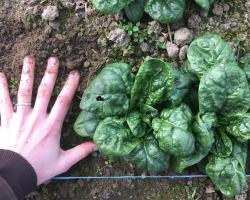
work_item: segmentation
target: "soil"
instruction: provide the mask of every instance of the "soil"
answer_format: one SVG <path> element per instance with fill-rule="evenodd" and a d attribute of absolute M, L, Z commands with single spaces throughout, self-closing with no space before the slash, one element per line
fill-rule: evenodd
<path fill-rule="evenodd" d="M 149 42 L 149 46 L 153 49 L 148 51 L 141 49 L 139 44 L 132 39 L 129 47 L 119 47 L 112 42 L 107 40 L 106 37 L 110 31 L 117 27 L 120 21 L 126 25 L 127 19 L 120 13 L 113 16 L 98 14 L 87 1 L 76 1 L 77 7 L 65 6 L 62 0 L 21 0 L 0 0 L 0 71 L 5 72 L 8 78 L 11 96 L 15 103 L 22 65 L 22 60 L 25 55 L 32 54 L 36 59 L 36 75 L 34 92 L 36 91 L 45 70 L 47 57 L 56 56 L 60 59 L 61 65 L 59 74 L 51 102 L 52 106 L 70 70 L 77 69 L 81 75 L 80 84 L 68 115 L 65 121 L 62 136 L 62 147 L 66 149 L 84 141 L 74 133 L 72 126 L 80 110 L 78 108 L 81 96 L 90 81 L 106 63 L 121 61 L 129 63 L 137 70 L 137 66 L 148 56 L 158 56 L 177 64 L 181 64 L 180 60 L 167 57 L 166 50 L 155 48 L 155 43 Z M 38 190 L 28 195 L 27 200 L 36 199 L 52 200 L 85 199 L 153 199 L 157 200 L 164 199 L 172 200 L 177 199 L 214 199 L 218 200 L 225 199 L 214 187 L 210 180 L 204 178 L 200 179 L 178 181 L 168 180 L 137 180 L 127 179 L 123 180 L 113 179 L 63 181 L 65 180 L 53 180 L 39 187 Z M 208 13 L 201 11 L 193 2 L 189 2 L 183 20 L 170 25 L 171 33 L 182 27 L 188 27 L 196 36 L 209 31 L 219 33 L 230 43 L 239 57 L 250 50 L 250 21 L 249 0 L 236 0 L 232 1 L 218 0 Z M 73 167 L 66 175 L 75 176 L 98 176 L 141 175 L 142 172 L 137 171 L 130 165 L 121 161 L 112 162 L 98 153 L 95 153 Z M 48 5 L 56 5 L 59 10 L 59 16 L 54 22 L 48 22 L 41 19 L 42 10 Z M 250 199 L 250 189 L 246 189 L 234 199 Z M 142 29 L 146 29 L 148 23 L 153 20 L 146 15 L 142 22 Z M 159 35 L 165 35 L 169 32 L 167 25 L 162 25 Z M 171 39 L 168 35 L 167 40 Z"/>

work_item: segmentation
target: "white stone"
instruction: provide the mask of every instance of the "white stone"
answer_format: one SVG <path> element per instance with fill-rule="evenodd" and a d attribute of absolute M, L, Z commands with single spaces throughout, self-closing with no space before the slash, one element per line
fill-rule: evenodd
<path fill-rule="evenodd" d="M 58 16 L 59 18 L 59 12 L 57 6 L 47 6 L 43 11 L 42 15 L 42 19 L 48 21 L 54 21 Z"/>
<path fill-rule="evenodd" d="M 179 49 L 177 45 L 170 42 L 167 42 L 166 47 L 167 53 L 170 59 L 171 58 L 177 58 L 179 51 Z"/>
<path fill-rule="evenodd" d="M 191 31 L 187 28 L 182 28 L 178 30 L 177 30 L 174 35 L 174 41 L 177 45 L 182 46 L 187 44 L 191 42 L 193 38 L 193 35 Z"/>

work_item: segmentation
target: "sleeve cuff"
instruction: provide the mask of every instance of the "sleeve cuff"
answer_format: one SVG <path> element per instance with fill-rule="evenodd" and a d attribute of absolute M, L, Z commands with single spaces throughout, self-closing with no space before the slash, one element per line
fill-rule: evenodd
<path fill-rule="evenodd" d="M 23 199 L 25 195 L 36 189 L 37 181 L 37 177 L 35 172 L 33 168 L 27 160 L 25 159 L 20 155 L 14 152 L 7 150 L 0 149 L 0 175 L 9 185 L 13 190 L 17 197 L 17 199 Z"/>

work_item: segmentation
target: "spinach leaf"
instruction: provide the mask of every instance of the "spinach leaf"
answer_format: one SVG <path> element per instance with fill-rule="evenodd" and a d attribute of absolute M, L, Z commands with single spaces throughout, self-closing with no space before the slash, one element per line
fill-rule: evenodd
<path fill-rule="evenodd" d="M 223 132 L 222 131 L 218 131 L 214 136 L 215 136 L 215 141 L 210 152 L 219 157 L 225 157 L 229 156 L 232 152 L 232 142 L 230 138 Z"/>
<path fill-rule="evenodd" d="M 130 4 L 133 0 L 91 0 L 93 4 L 97 11 L 108 14 L 113 14 L 119 11 L 125 7 L 126 6 Z"/>
<path fill-rule="evenodd" d="M 188 51 L 187 56 L 189 63 L 188 67 L 190 71 L 200 77 L 210 68 L 216 64 L 234 62 L 236 62 L 236 59 L 234 55 L 233 51 L 229 45 L 218 35 L 212 34 L 207 34 L 205 35 L 200 37 L 194 40 L 190 45 Z"/>
<path fill-rule="evenodd" d="M 222 117 L 228 117 L 233 115 L 237 113 L 246 113 L 250 106 L 250 92 L 245 74 L 235 63 L 228 63 L 226 64 L 222 64 L 216 65 L 205 73 L 202 77 L 200 81 L 199 90 L 199 108 L 201 113 L 211 112 L 215 112 Z"/>
<path fill-rule="evenodd" d="M 85 111 L 81 111 L 81 112 L 77 118 L 75 123 L 74 126 L 74 131 L 79 135 L 83 137 L 87 137 L 92 138 L 96 129 L 96 128 L 98 124 L 101 120 L 100 118 L 95 115 L 96 114 L 83 110 Z"/>
<path fill-rule="evenodd" d="M 146 12 L 154 19 L 162 23 L 171 23 L 179 20 L 182 18 L 185 6 L 185 0 L 147 0 L 145 6 L 145 12 Z"/>
<path fill-rule="evenodd" d="M 241 189 L 243 189 L 246 185 L 245 169 L 247 152 L 247 145 L 245 144 L 241 144 L 235 141 L 234 140 L 233 147 L 233 151 L 231 155 L 227 157 L 219 157 L 214 155 L 210 155 L 209 157 L 209 161 L 206 167 L 206 172 L 212 181 L 219 189 L 225 196 L 232 197 L 240 193 Z"/>
<path fill-rule="evenodd" d="M 192 119 L 192 114 L 190 109 L 184 104 L 177 107 L 170 109 L 164 109 L 161 113 L 160 118 L 154 118 L 152 122 L 152 126 L 154 130 L 154 134 L 159 143 L 159 147 L 166 152 L 172 155 L 177 156 L 186 156 L 191 154 L 194 150 L 195 139 L 193 135 L 190 131 L 190 127 Z"/>
<path fill-rule="evenodd" d="M 250 138 L 250 113 L 240 113 L 238 114 L 233 116 L 226 120 L 225 123 L 227 123 L 227 125 L 223 126 L 227 133 L 235 137 L 238 141 L 243 142 L 245 142 L 249 140 Z"/>
<path fill-rule="evenodd" d="M 141 140 L 137 144 L 136 148 L 131 152 L 127 158 L 127 160 L 135 164 L 138 169 L 143 169 L 147 171 L 152 173 L 159 172 L 165 170 L 167 170 L 169 166 L 169 162 L 170 156 L 164 152 L 159 148 L 158 143 L 154 138 L 153 136 L 147 136 Z"/>
<path fill-rule="evenodd" d="M 195 1 L 200 7 L 206 11 L 208 11 L 210 7 L 210 5 L 215 1 L 213 0 L 195 0 Z"/>
<path fill-rule="evenodd" d="M 172 165 L 174 170 L 180 173 L 186 168 L 193 165 L 198 163 L 199 162 L 206 156 L 207 156 L 214 142 L 214 129 L 217 124 L 217 118 L 215 114 L 213 113 L 206 113 L 203 115 L 199 114 L 197 114 L 196 119 L 193 124 L 193 131 L 195 135 L 196 142 L 195 143 L 195 149 L 194 153 L 188 156 L 183 157 L 179 156 L 175 158 Z"/>
<path fill-rule="evenodd" d="M 132 141 L 132 136 L 133 136 L 130 130 L 126 125 L 126 119 L 124 118 L 108 117 L 99 123 L 94 134 L 93 139 L 99 150 L 101 152 L 109 157 L 109 158 L 114 160 L 114 159 L 126 157 L 132 152 L 137 145 L 138 145 L 139 141 L 135 140 Z"/>
<path fill-rule="evenodd" d="M 164 102 L 169 101 L 174 105 L 178 105 L 180 103 L 187 93 L 192 79 L 188 74 L 177 70 L 170 64 L 158 59 L 149 59 L 143 63 L 138 72 L 135 79 L 134 85 L 131 92 L 131 107 L 135 108 L 139 106 L 139 109 L 144 112 L 148 112 L 157 113 L 154 107 Z"/>
<path fill-rule="evenodd" d="M 248 81 L 250 81 L 250 53 L 248 53 L 240 59 L 240 67 L 244 68 L 243 69 L 246 74 Z"/>
<path fill-rule="evenodd" d="M 129 113 L 127 117 L 126 118 L 127 123 L 133 135 L 137 137 L 142 137 L 146 132 L 146 128 L 147 124 L 143 121 L 144 119 L 144 118 L 141 113 L 137 112 L 132 112 L 134 113 Z"/>
<path fill-rule="evenodd" d="M 128 6 L 126 6 L 124 10 L 125 10 L 126 15 L 130 21 L 135 22 L 140 21 L 143 16 L 144 12 L 144 8 L 145 0 L 136 0 L 132 1 Z"/>
<path fill-rule="evenodd" d="M 172 70 L 172 66 L 169 64 L 162 61 L 158 59 L 149 59 L 143 63 L 138 72 L 136 76 L 134 84 L 131 93 L 131 107 L 134 108 L 138 106 L 141 109 L 146 106 L 154 107 L 154 106 L 163 102 L 167 100 L 171 93 L 173 85 Z"/>
<path fill-rule="evenodd" d="M 113 63 L 115 64 L 110 64 L 105 67 L 91 83 L 84 93 L 80 105 L 80 109 L 95 113 L 98 116 L 104 118 L 104 117 L 115 116 L 126 114 L 129 108 L 130 91 L 133 83 L 134 77 L 131 73 L 131 69 L 128 64 L 120 63 Z"/>

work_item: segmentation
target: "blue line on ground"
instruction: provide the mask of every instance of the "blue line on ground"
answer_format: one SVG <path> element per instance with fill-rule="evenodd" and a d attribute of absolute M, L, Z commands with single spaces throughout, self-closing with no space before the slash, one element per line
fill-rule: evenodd
<path fill-rule="evenodd" d="M 202 178 L 206 178 L 209 176 L 205 175 L 176 175 L 172 176 L 168 175 L 170 176 L 59 176 L 52 179 L 55 180 L 84 180 L 101 179 L 165 179 L 176 180 L 189 179 Z M 246 175 L 247 178 L 250 178 L 250 175 Z"/>

